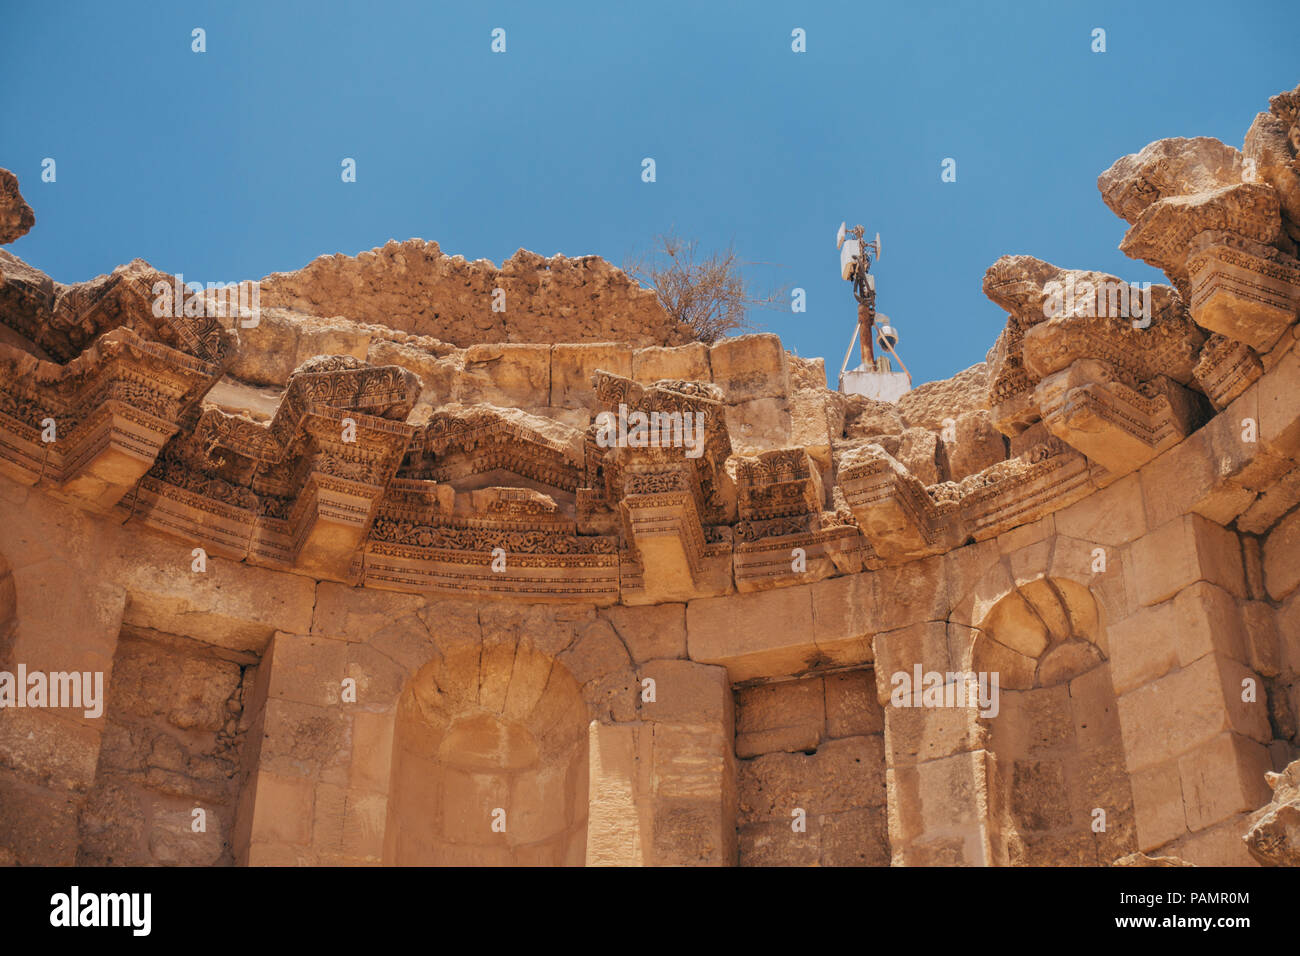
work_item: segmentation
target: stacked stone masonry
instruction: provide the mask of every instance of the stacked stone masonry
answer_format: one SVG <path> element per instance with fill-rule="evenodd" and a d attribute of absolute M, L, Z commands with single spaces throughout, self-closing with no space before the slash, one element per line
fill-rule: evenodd
<path fill-rule="evenodd" d="M 1119 248 L 1168 275 L 1136 312 L 1119 277 L 1008 255 L 988 268 L 983 290 L 1009 317 L 983 363 L 885 404 L 826 390 L 823 361 L 796 358 L 770 333 L 695 343 L 648 292 L 596 257 L 466 263 L 419 239 L 265 278 L 257 322 L 222 309 L 210 291 L 195 309 L 154 308 L 172 278 L 138 260 L 88 282 L 65 286 L 0 250 L 0 853 L 4 864 L 1109 865 L 1163 857 L 1203 866 L 1300 863 L 1300 260 L 1300 87 L 1254 118 L 1240 150 L 1208 138 L 1162 140 L 1116 162 L 1097 182 L 1104 201 L 1129 227 Z M 102 675 L 103 707 L 18 706 L 3 680 L 20 673 Z M 0 170 L 0 240 L 11 243 L 35 224 L 12 175 Z M 668 444 L 639 441 L 637 419 L 677 429 Z M 995 674 L 992 699 L 974 689 Z M 610 422 L 633 423 L 613 442 Z"/>

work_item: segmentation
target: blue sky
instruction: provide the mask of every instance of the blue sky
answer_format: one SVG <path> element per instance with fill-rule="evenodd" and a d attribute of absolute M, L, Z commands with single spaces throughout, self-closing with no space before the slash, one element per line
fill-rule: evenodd
<path fill-rule="evenodd" d="M 1237 147 L 1269 96 L 1300 82 L 1300 2 L 1267 0 L 1244 7 L 1221 2 L 885 3 L 652 2 L 648 3 L 293 3 L 230 0 L 220 3 L 10 3 L 0 44 L 0 164 L 17 173 L 38 225 L 8 250 L 65 283 L 89 279 L 135 257 L 199 281 L 228 281 L 299 268 L 320 254 L 366 250 L 393 238 L 432 238 L 448 253 L 501 262 L 521 246 L 545 255 L 601 254 L 617 264 L 668 230 L 770 265 L 751 270 L 757 287 L 804 287 L 809 309 L 755 312 L 751 317 L 802 356 L 824 356 L 833 378 L 852 334 L 856 306 L 839 274 L 833 234 L 843 218 L 883 234 L 886 254 L 876 268 L 879 307 L 901 331 L 900 352 L 918 382 L 946 377 L 983 358 L 1005 318 L 981 293 L 982 273 L 1002 253 L 1030 253 L 1067 267 L 1103 269 L 1131 281 L 1159 281 L 1160 274 L 1116 251 L 1126 226 L 1102 204 L 1094 180 L 1115 159 L 1161 137 L 1210 135 Z M 357 159 L 357 183 L 341 182 L 342 158 Z M 941 183 L 941 161 L 957 159 L 957 182 Z M 1107 53 L 1090 51 L 1093 28 L 1106 29 Z M 506 29 L 506 53 L 491 53 L 491 30 Z M 194 27 L 206 29 L 207 53 L 190 51 Z M 791 30 L 806 30 L 807 53 L 791 52 Z M 39 179 L 44 157 L 57 160 L 57 182 Z M 657 182 L 641 182 L 642 158 L 656 160 Z"/>

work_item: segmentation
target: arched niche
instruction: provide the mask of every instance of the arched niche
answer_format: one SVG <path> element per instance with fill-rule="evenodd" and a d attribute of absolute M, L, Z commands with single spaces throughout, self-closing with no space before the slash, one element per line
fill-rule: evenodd
<path fill-rule="evenodd" d="M 996 602 L 979 625 L 970 657 L 973 671 L 998 674 L 1000 690 L 997 715 L 988 720 L 995 771 L 989 778 L 989 807 L 992 862 L 998 865 L 1104 865 L 1136 849 L 1132 798 L 1105 643 L 1103 615 L 1088 588 L 1063 578 L 1042 577 L 1020 585 Z"/>
<path fill-rule="evenodd" d="M 588 709 L 580 687 L 566 668 L 541 653 L 520 646 L 512 658 L 498 663 L 477 647 L 466 647 L 426 665 L 413 676 L 397 704 L 383 862 L 392 865 L 582 865 L 585 860 L 588 811 Z"/>

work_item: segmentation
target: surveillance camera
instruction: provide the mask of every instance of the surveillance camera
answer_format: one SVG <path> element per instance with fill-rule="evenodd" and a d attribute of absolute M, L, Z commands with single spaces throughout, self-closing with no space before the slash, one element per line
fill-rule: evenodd
<path fill-rule="evenodd" d="M 883 348 L 888 349 L 892 349 L 897 345 L 898 339 L 898 334 L 895 328 L 888 324 L 884 324 L 877 327 L 876 334 L 878 344 Z"/>

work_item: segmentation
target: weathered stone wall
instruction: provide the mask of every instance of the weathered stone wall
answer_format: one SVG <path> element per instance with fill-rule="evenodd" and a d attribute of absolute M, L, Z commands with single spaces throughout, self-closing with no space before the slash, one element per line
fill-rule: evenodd
<path fill-rule="evenodd" d="M 225 653 L 191 640 L 127 627 L 118 640 L 96 776 L 79 815 L 78 865 L 228 865 L 234 862 L 231 833 L 240 779 L 241 749 L 248 728 L 243 723 L 243 695 L 252 684 L 252 656 Z"/>
<path fill-rule="evenodd" d="M 214 766 L 212 718 L 198 743 L 186 743 L 184 695 L 132 693 L 141 663 L 235 671 L 220 655 L 256 657 L 243 683 L 243 772 L 214 783 L 241 787 L 231 850 L 240 862 L 382 862 L 391 788 L 404 789 L 393 740 L 400 700 L 421 668 L 460 644 L 501 648 L 499 660 L 466 681 L 483 695 L 514 671 L 519 646 L 552 640 L 599 727 L 588 737 L 588 861 L 729 862 L 767 861 L 880 859 L 879 829 L 887 796 L 890 853 L 901 862 L 968 862 L 966 826 L 987 832 L 987 858 L 1094 861 L 1053 842 L 1096 805 L 1107 810 L 1109 830 L 1095 854 L 1128 852 L 1127 814 L 1135 820 L 1138 847 L 1201 862 L 1243 862 L 1239 823 L 1261 803 L 1261 772 L 1283 767 L 1295 741 L 1276 738 L 1263 708 L 1240 704 L 1239 681 L 1296 652 L 1296 630 L 1280 629 L 1275 647 L 1231 621 L 1249 594 L 1239 538 L 1198 516 L 1175 516 L 1147 532 L 1148 509 L 1160 520 L 1164 493 L 1147 498 L 1137 477 L 1003 537 L 919 562 L 774 590 L 658 606 L 507 605 L 488 608 L 345 586 L 213 559 L 205 575 L 193 572 L 189 551 L 140 527 L 73 512 L 44 493 L 4 483 L 11 516 L 0 530 L 0 552 L 12 557 L 17 648 L 31 667 L 52 666 L 68 634 L 102 633 L 111 707 L 100 725 L 60 711 L 8 710 L 0 717 L 0 782 L 11 794 L 4 846 L 17 860 L 108 859 L 104 807 L 117 806 L 127 835 L 138 812 L 178 813 L 203 800 L 216 833 L 226 834 L 230 790 L 202 790 Z M 965 634 L 1015 632 L 1015 618 L 995 609 L 1032 581 L 1046 579 L 1086 582 L 1097 603 L 1094 643 L 1106 663 L 1070 680 L 1070 709 L 1061 709 L 1062 682 L 1027 694 L 1022 706 L 1008 689 L 999 718 L 892 707 L 880 676 L 912 668 L 956 669 Z M 922 798 L 981 780 L 991 797 L 983 817 L 969 804 Z M 115 596 L 116 604 L 74 603 L 54 621 L 40 598 L 65 591 Z M 789 833 L 791 801 L 809 812 L 804 842 L 764 842 Z M 873 667 L 882 711 L 857 700 Z M 145 853 L 155 825 L 124 841 L 123 853 Z M 800 678 L 733 690 L 732 682 L 784 676 Z M 185 636 L 179 641 L 142 640 L 140 628 Z M 342 701 L 342 680 L 357 679 L 357 703 Z M 656 680 L 655 702 L 642 700 L 644 677 Z M 1106 571 L 1094 572 L 1096 548 L 1106 551 Z M 190 750 L 182 765 L 175 741 Z"/>
<path fill-rule="evenodd" d="M 1149 322 L 1105 311 L 1119 279 L 1023 256 L 1002 257 L 985 273 L 985 293 L 1010 315 L 986 362 L 889 406 L 825 391 L 823 363 L 790 356 L 770 334 L 686 346 L 626 304 L 646 297 L 597 263 L 517 258 L 500 272 L 406 243 L 357 260 L 336 257 L 268 282 L 272 305 L 256 328 L 151 310 L 146 293 L 157 274 L 140 260 L 88 283 L 63 287 L 5 254 L 0 261 L 0 670 L 100 672 L 110 695 L 104 713 L 39 706 L 0 709 L 0 862 L 313 863 L 1103 865 L 1160 855 L 1202 865 L 1294 861 L 1300 665 L 1300 287 L 1292 146 L 1300 132 L 1300 91 L 1276 99 L 1244 146 L 1263 160 L 1264 182 L 1246 181 L 1238 152 L 1214 141 L 1166 141 L 1118 162 L 1098 183 L 1108 204 L 1132 224 L 1121 249 L 1164 270 L 1173 285 L 1151 289 Z M 492 283 L 511 281 L 507 296 L 537 297 L 538 329 L 569 329 L 577 344 L 542 344 L 476 311 Z M 595 415 L 627 412 L 701 422 L 692 449 L 608 435 Z M 616 344 L 589 340 L 581 305 L 647 333 Z M 185 830 L 195 807 L 206 811 L 207 831 Z M 992 699 L 969 693 L 997 677 Z"/>
<path fill-rule="evenodd" d="M 386 245 L 356 256 L 324 255 L 296 272 L 273 274 L 262 280 L 263 304 L 324 316 L 342 316 L 364 323 L 374 323 L 464 346 L 480 343 L 541 343 L 615 340 L 641 345 L 679 345 L 692 340 L 689 330 L 666 314 L 655 295 L 598 256 L 546 258 L 521 249 L 498 268 L 485 259 L 472 262 L 443 254 L 437 243 L 413 239 Z"/>
<path fill-rule="evenodd" d="M 737 689 L 736 753 L 739 758 L 739 864 L 743 866 L 782 865 L 865 866 L 889 865 L 890 855 L 887 829 L 883 715 L 875 699 L 875 680 L 868 667 L 825 675 Z"/>

